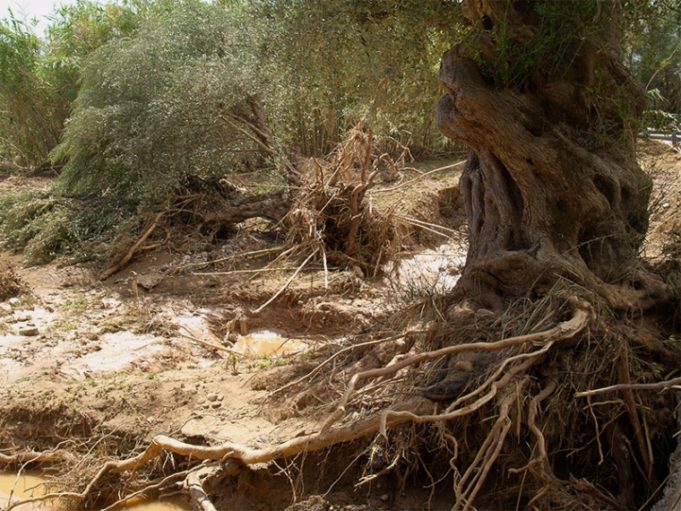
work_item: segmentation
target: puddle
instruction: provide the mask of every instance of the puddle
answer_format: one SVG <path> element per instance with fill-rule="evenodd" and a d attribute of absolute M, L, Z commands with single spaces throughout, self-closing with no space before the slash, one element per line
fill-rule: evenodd
<path fill-rule="evenodd" d="M 300 340 L 283 337 L 274 331 L 262 330 L 264 331 L 256 331 L 244 336 L 240 336 L 232 347 L 232 351 L 246 356 L 255 357 L 263 357 L 288 355 L 304 351 L 309 347 L 306 343 Z"/>
<path fill-rule="evenodd" d="M 171 499 L 164 499 L 157 502 L 132 502 L 118 508 L 119 510 L 138 511 L 191 511 L 192 507 L 180 499 L 175 498 Z"/>
<path fill-rule="evenodd" d="M 39 496 L 45 494 L 45 487 L 41 484 L 45 481 L 40 477 L 31 473 L 23 474 L 18 480 L 15 473 L 5 472 L 0 472 L 0 509 L 7 505 L 11 494 L 13 502 L 21 499 Z M 57 507 L 46 502 L 23 506 L 18 508 L 23 511 L 56 511 Z"/>
<path fill-rule="evenodd" d="M 7 505 L 10 493 L 12 493 L 12 501 L 38 496 L 45 494 L 46 489 L 43 485 L 46 480 L 38 475 L 31 473 L 24 474 L 17 480 L 15 473 L 7 472 L 0 472 L 0 509 Z M 121 510 L 138 511 L 190 511 L 191 507 L 179 498 L 161 500 L 157 502 L 132 502 L 120 507 Z M 21 511 L 58 511 L 64 508 L 53 501 L 52 503 L 46 502 L 17 507 Z"/>

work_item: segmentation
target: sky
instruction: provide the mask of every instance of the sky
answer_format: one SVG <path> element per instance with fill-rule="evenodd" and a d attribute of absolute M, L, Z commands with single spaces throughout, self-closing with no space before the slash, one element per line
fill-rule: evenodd
<path fill-rule="evenodd" d="M 15 16 L 21 19 L 30 19 L 34 18 L 39 22 L 35 29 L 37 34 L 42 35 L 48 23 L 46 17 L 53 14 L 58 5 L 67 4 L 73 4 L 77 0 L 0 0 L 0 18 L 4 18 L 8 13 L 8 8 L 12 9 Z"/>

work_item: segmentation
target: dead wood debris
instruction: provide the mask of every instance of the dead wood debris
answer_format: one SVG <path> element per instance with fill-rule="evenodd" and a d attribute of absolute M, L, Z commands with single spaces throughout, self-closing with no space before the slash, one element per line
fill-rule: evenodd
<path fill-rule="evenodd" d="M 359 124 L 349 132 L 345 140 L 340 143 L 328 161 L 313 159 L 306 181 L 289 212 L 283 220 L 289 246 L 296 247 L 295 254 L 308 254 L 315 251 L 326 269 L 328 264 L 344 267 L 358 267 L 366 277 L 374 276 L 380 273 L 382 266 L 400 246 L 399 223 L 391 212 L 380 212 L 368 202 L 367 193 L 373 187 L 380 168 L 389 162 L 394 168 L 397 164 L 388 156 L 374 152 L 373 136 L 370 130 L 366 133 Z"/>

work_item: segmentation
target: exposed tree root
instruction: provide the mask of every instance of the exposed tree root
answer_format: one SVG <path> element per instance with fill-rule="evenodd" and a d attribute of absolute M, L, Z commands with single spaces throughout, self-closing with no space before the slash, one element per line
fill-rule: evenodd
<path fill-rule="evenodd" d="M 299 454 L 322 450 L 343 443 L 380 434 L 386 437 L 388 429 L 407 423 L 439 423 L 468 415 L 499 398 L 498 415 L 471 465 L 456 483 L 456 509 L 468 510 L 482 487 L 503 446 L 512 424 L 510 419 L 511 409 L 521 403 L 521 393 L 528 383 L 527 370 L 556 343 L 571 338 L 586 327 L 592 316 L 590 307 L 583 301 L 573 300 L 574 312 L 572 318 L 544 331 L 513 337 L 490 343 L 471 343 L 454 346 L 405 358 L 386 367 L 361 372 L 353 376 L 338 406 L 341 413 L 336 413 L 315 433 L 293 438 L 280 444 L 257 449 L 230 442 L 215 446 L 192 445 L 164 435 L 156 436 L 144 451 L 128 459 L 106 462 L 81 492 L 55 493 L 10 504 L 7 511 L 27 503 L 57 498 L 85 501 L 93 496 L 105 474 L 137 470 L 166 452 L 191 459 L 214 462 L 187 473 L 185 486 L 201 510 L 210 511 L 214 509 L 203 488 L 202 479 L 211 475 L 226 464 L 232 472 L 235 466 L 250 466 L 293 457 Z M 339 425 L 335 425 L 342 415 L 360 383 L 372 378 L 386 378 L 405 368 L 456 353 L 500 350 L 520 345 L 539 346 L 536 350 L 511 356 L 476 389 L 458 399 L 442 412 L 437 412 L 435 404 L 428 399 L 417 397 L 403 401 L 373 413 L 364 418 Z M 553 388 L 540 393 L 532 403 L 536 414 L 536 406 Z M 545 451 L 540 450 L 540 457 L 546 455 Z M 539 431 L 535 423 L 534 434 Z"/>

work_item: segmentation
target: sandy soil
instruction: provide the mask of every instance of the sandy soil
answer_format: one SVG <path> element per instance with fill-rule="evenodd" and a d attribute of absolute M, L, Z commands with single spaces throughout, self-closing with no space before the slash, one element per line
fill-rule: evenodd
<path fill-rule="evenodd" d="M 429 248 L 404 251 L 401 263 L 384 268 L 391 277 L 365 280 L 351 269 L 327 274 L 320 268 L 306 269 L 276 301 L 258 314 L 253 312 L 280 289 L 295 268 L 258 272 L 274 257 L 232 257 L 236 254 L 273 249 L 277 246 L 253 237 L 242 233 L 206 251 L 179 253 L 162 247 L 135 260 L 126 269 L 102 282 L 92 265 L 61 267 L 56 264 L 26 268 L 21 265 L 21 254 L 0 253 L 0 259 L 15 268 L 27 292 L 0 305 L 0 449 L 18 447 L 49 450 L 65 438 L 90 446 L 97 443 L 104 453 L 123 455 L 158 433 L 169 434 L 198 443 L 216 443 L 229 440 L 252 446 L 270 445 L 318 428 L 321 417 L 299 411 L 292 403 L 263 404 L 270 391 L 310 366 L 310 361 L 327 346 L 349 343 L 383 321 L 394 308 L 417 293 L 444 292 L 454 286 L 466 253 L 460 237 L 428 236 Z M 440 211 L 428 211 L 442 202 L 441 191 L 454 184 L 456 169 L 420 181 L 427 193 L 417 193 L 411 188 L 384 194 L 375 207 L 398 206 L 440 218 Z M 279 509 L 290 500 L 288 481 L 279 481 L 269 499 L 257 494 L 246 497 L 244 509 Z M 48 186 L 49 180 L 11 177 L 0 180 L 0 192 Z M 341 491 L 341 502 L 352 507 L 354 499 L 367 503 L 367 496 Z M 383 488 L 373 497 L 378 507 L 390 506 Z M 313 501 L 303 509 L 317 509 Z"/>

